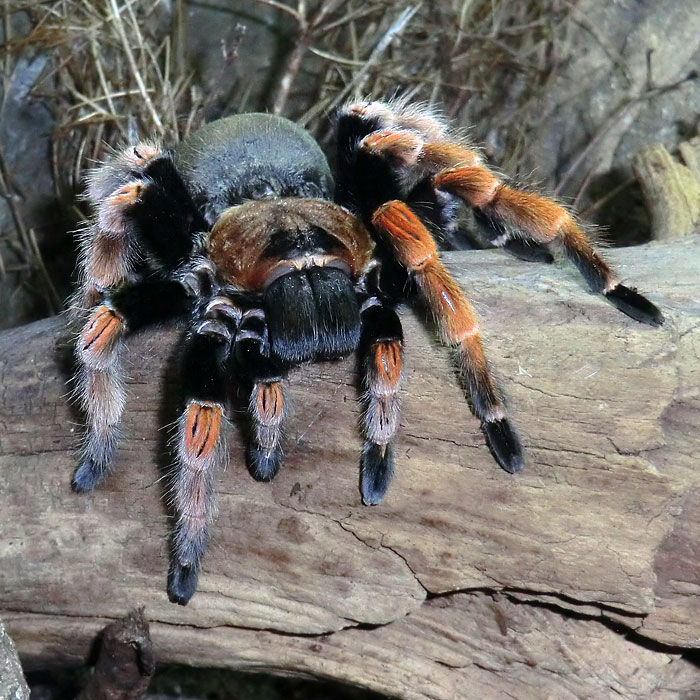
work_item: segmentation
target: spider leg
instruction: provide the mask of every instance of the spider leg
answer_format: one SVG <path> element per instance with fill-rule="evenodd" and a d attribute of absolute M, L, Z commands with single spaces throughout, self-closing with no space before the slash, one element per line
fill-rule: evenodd
<path fill-rule="evenodd" d="M 502 248 L 516 257 L 527 262 L 543 262 L 549 264 L 553 263 L 554 258 L 546 246 L 517 236 L 500 221 L 488 216 L 481 209 L 473 209 L 474 219 L 479 230 L 491 244 L 497 247 Z"/>
<path fill-rule="evenodd" d="M 98 303 L 104 289 L 113 287 L 130 278 L 144 255 L 151 256 L 150 267 L 174 269 L 192 250 L 194 233 L 207 228 L 175 168 L 171 155 L 150 144 L 141 143 L 127 148 L 90 173 L 88 180 L 87 194 L 96 211 L 95 219 L 83 234 L 81 241 L 81 255 L 82 293 L 76 304 L 83 307 Z"/>
<path fill-rule="evenodd" d="M 74 490 L 82 492 L 91 490 L 108 474 L 116 451 L 119 428 L 125 400 L 122 376 L 121 359 L 123 340 L 127 335 L 149 325 L 183 315 L 189 310 L 190 300 L 182 284 L 173 280 L 148 280 L 127 285 L 112 294 L 107 295 L 103 303 L 96 307 L 81 332 L 75 349 L 79 365 L 76 392 L 87 419 L 80 464 L 74 475 L 72 483 Z"/>
<path fill-rule="evenodd" d="M 521 238 L 540 244 L 558 244 L 583 275 L 592 290 L 601 293 L 621 311 L 638 321 L 657 326 L 663 324 L 664 318 L 659 309 L 642 295 L 620 283 L 614 272 L 600 254 L 595 250 L 573 218 L 565 209 L 550 199 L 514 189 L 502 184 L 489 170 L 480 165 L 471 167 L 456 167 L 443 170 L 435 176 L 433 182 L 436 187 L 455 194 L 471 206 L 481 210 L 485 215 L 515 229 Z"/>
<path fill-rule="evenodd" d="M 382 102 L 349 104 L 339 112 L 336 127 L 336 135 L 337 165 L 335 173 L 336 182 L 335 201 L 359 213 L 367 220 L 372 211 L 383 202 L 398 197 L 398 185 L 393 164 L 385 159 L 376 157 L 359 146 L 372 132 L 394 124 L 394 118 L 390 110 Z"/>
<path fill-rule="evenodd" d="M 135 243 L 130 235 L 128 222 L 124 214 L 138 197 L 138 188 L 131 184 L 123 184 L 98 204 L 96 220 L 89 225 L 81 239 L 80 245 L 81 249 L 80 264 L 82 281 L 81 290 L 74 304 L 80 308 L 87 308 L 100 302 L 103 289 L 114 287 L 133 274 L 137 252 Z"/>
<path fill-rule="evenodd" d="M 120 423 L 125 401 L 120 358 L 124 324 L 121 317 L 109 305 L 103 304 L 97 307 L 82 330 L 75 350 L 81 365 L 76 375 L 76 393 L 87 419 L 86 429 L 83 438 L 80 462 L 72 480 L 72 487 L 77 492 L 89 491 L 102 481 L 109 472 L 116 451 Z"/>
<path fill-rule="evenodd" d="M 256 382 L 250 395 L 249 411 L 252 419 L 254 431 L 254 438 L 248 447 L 248 464 L 251 475 L 258 481 L 271 481 L 278 471 L 282 461 L 282 451 L 281 444 L 282 426 L 285 410 L 285 401 L 282 382 L 281 378 Z"/>
<path fill-rule="evenodd" d="M 398 426 L 400 408 L 399 395 L 403 346 L 403 335 L 399 317 L 393 308 L 382 305 L 376 298 L 367 300 L 371 303 L 362 312 L 362 333 L 359 346 L 364 392 L 362 399 L 364 406 L 362 422 L 365 439 L 361 464 L 361 492 L 364 505 L 375 505 L 381 502 L 385 495 L 393 475 L 394 467 L 392 441 Z"/>
<path fill-rule="evenodd" d="M 482 423 L 482 427 L 495 458 L 506 471 L 513 472 L 520 470 L 523 465 L 522 450 L 518 436 L 506 415 L 502 400 L 488 367 L 481 342 L 475 312 L 440 260 L 434 240 L 422 222 L 405 203 L 395 200 L 386 203 L 377 209 L 372 218 L 374 228 L 393 251 L 395 256 L 413 275 L 421 294 L 431 311 L 445 343 L 455 347 L 459 366 L 466 379 L 475 413 Z"/>
<path fill-rule="evenodd" d="M 350 106 L 344 113 L 345 122 L 355 119 L 354 159 L 346 158 L 347 163 L 355 167 L 353 187 L 360 189 L 358 164 L 367 171 L 382 161 L 390 176 L 395 190 L 400 191 L 401 183 L 412 173 L 414 177 L 431 176 L 434 188 L 458 197 L 475 210 L 478 219 L 490 231 L 495 244 L 505 247 L 518 256 L 549 261 L 541 246 L 559 245 L 583 275 L 592 289 L 601 293 L 621 311 L 638 321 L 657 326 L 664 322 L 663 315 L 655 305 L 635 290 L 622 285 L 608 264 L 589 242 L 571 215 L 562 207 L 550 199 L 511 188 L 501 183 L 496 175 L 484 166 L 480 154 L 456 140 L 452 140 L 438 122 L 426 114 L 405 111 L 400 104 L 394 109 L 380 103 L 370 103 L 365 107 Z M 515 238 L 536 246 L 534 250 L 518 242 L 511 242 Z M 404 191 L 400 195 L 385 198 L 407 199 Z M 360 136 L 360 125 L 364 125 L 365 135 Z"/>
<path fill-rule="evenodd" d="M 177 170 L 169 152 L 163 152 L 146 163 L 141 174 L 142 187 L 138 199 L 127 213 L 138 233 L 139 243 L 153 258 L 157 266 L 173 270 L 190 256 L 195 244 L 195 233 L 210 229 L 194 203 L 191 196 Z"/>
<path fill-rule="evenodd" d="M 455 212 L 456 194 L 447 188 L 436 188 L 433 177 L 435 172 L 458 164 L 479 167 L 482 161 L 481 156 L 475 151 L 459 143 L 448 140 L 439 123 L 427 116 L 407 118 L 397 114 L 394 120 L 400 128 L 383 128 L 367 135 L 357 143 L 358 150 L 370 156 L 373 162 L 382 160 L 393 165 L 395 179 L 400 182 L 402 176 L 401 171 L 416 170 L 422 177 L 410 193 L 402 197 L 388 197 L 405 199 L 422 218 L 431 222 L 449 239 L 453 236 L 457 221 Z M 534 241 L 514 237 L 514 232 L 502 221 L 487 214 L 478 208 L 473 208 L 475 221 L 479 230 L 493 245 L 503 248 L 522 260 L 551 263 L 554 259 L 545 246 Z M 416 130 L 416 124 L 422 128 Z"/>
<path fill-rule="evenodd" d="M 88 177 L 87 196 L 95 208 L 95 218 L 81 236 L 80 245 L 81 249 L 80 264 L 82 281 L 80 298 L 75 301 L 80 307 L 91 306 L 100 301 L 102 290 L 116 285 L 131 275 L 136 261 L 137 249 L 131 230 L 131 223 L 125 214 L 138 198 L 138 181 L 145 165 L 160 152 L 155 144 L 139 143 L 115 154 L 99 167 L 92 170 Z"/>
<path fill-rule="evenodd" d="M 251 422 L 251 433 L 247 451 L 247 460 L 249 472 L 257 481 L 271 481 L 280 468 L 283 457 L 281 441 L 286 404 L 281 366 L 270 356 L 268 331 L 264 312 L 260 309 L 253 309 L 245 313 L 236 337 L 231 359 L 238 374 L 248 380 L 252 385 L 248 406 L 248 410 Z"/>
<path fill-rule="evenodd" d="M 93 307 L 82 329 L 76 349 L 78 368 L 76 379 L 77 392 L 88 419 L 80 466 L 74 475 L 73 486 L 78 491 L 91 490 L 108 472 L 117 447 L 118 428 L 124 405 L 124 393 L 120 358 L 123 336 L 141 327 L 186 312 L 186 288 L 177 281 L 144 277 L 153 267 L 170 272 L 192 250 L 198 214 L 175 169 L 171 157 L 152 144 L 140 143 L 119 153 L 91 173 L 88 182 L 88 196 L 95 206 L 96 216 L 83 238 L 81 259 L 82 291 L 75 304 L 83 309 Z M 149 253 L 153 259 L 137 276 L 138 257 Z"/>
<path fill-rule="evenodd" d="M 172 498 L 176 521 L 172 542 L 173 554 L 168 579 L 168 594 L 171 601 L 185 606 L 195 591 L 202 559 L 209 539 L 211 524 L 216 514 L 214 479 L 216 471 L 224 467 L 227 457 L 225 438 L 226 363 L 240 313 L 227 297 L 214 297 L 196 318 L 185 344 L 182 371 L 185 407 L 178 421 L 176 443 L 177 459 L 172 482 Z"/>

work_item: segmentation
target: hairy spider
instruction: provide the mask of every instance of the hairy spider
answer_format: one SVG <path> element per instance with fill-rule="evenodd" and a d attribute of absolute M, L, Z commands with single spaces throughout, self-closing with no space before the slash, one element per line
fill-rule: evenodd
<path fill-rule="evenodd" d="M 173 480 L 175 526 L 168 589 L 170 600 L 185 605 L 194 593 L 215 510 L 214 475 L 227 459 L 225 436 L 227 394 L 232 376 L 250 392 L 251 439 L 246 453 L 252 477 L 267 482 L 280 468 L 285 404 L 284 373 L 307 361 L 344 357 L 359 349 L 362 367 L 364 448 L 361 459 L 362 502 L 377 505 L 385 495 L 393 472 L 392 441 L 398 424 L 403 335 L 395 306 L 406 299 L 420 297 L 430 310 L 444 342 L 455 348 L 458 365 L 467 383 L 473 407 L 495 459 L 509 473 L 522 469 L 522 449 L 484 356 L 475 313 L 440 260 L 431 230 L 441 235 L 454 228 L 458 201 L 470 206 L 495 245 L 535 259 L 552 259 L 542 246 L 556 245 L 573 261 L 593 289 L 636 320 L 653 325 L 663 324 L 663 315 L 649 300 L 624 285 L 588 241 L 570 214 L 554 201 L 504 185 L 479 157 L 426 110 L 402 104 L 354 103 L 340 110 L 335 129 L 337 148 L 335 181 L 322 150 L 307 132 L 284 118 L 262 114 L 237 115 L 208 124 L 170 151 L 148 142 L 126 148 L 90 174 L 87 193 L 97 212 L 82 240 L 82 285 L 77 306 L 90 311 L 77 343 L 79 395 L 88 420 L 81 461 L 72 481 L 75 491 L 89 491 L 110 473 L 125 398 L 120 357 L 125 336 L 155 322 L 184 317 L 189 325 L 182 346 L 183 408 L 177 427 L 177 457 Z"/>

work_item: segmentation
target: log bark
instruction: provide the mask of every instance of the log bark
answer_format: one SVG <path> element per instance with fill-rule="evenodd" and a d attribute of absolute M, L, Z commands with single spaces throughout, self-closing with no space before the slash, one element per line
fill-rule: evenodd
<path fill-rule="evenodd" d="M 129 347 L 129 394 L 124 435 L 114 474 L 93 494 L 77 496 L 69 489 L 80 425 L 66 398 L 66 342 L 61 319 L 50 319 L 0 334 L 0 526 L 0 612 L 27 668 L 83 663 L 95 633 L 136 606 L 145 606 L 156 654 L 160 661 L 335 678 L 403 698 L 594 697 L 671 698 L 700 685 L 697 650 L 700 645 L 700 343 L 700 238 L 690 235 L 673 242 L 608 252 L 622 274 L 661 306 L 668 320 L 661 330 L 637 324 L 588 291 L 572 267 L 527 264 L 495 251 L 446 255 L 447 263 L 479 311 L 490 360 L 499 374 L 527 450 L 525 471 L 513 477 L 496 467 L 459 387 L 447 354 L 413 312 L 403 312 L 406 346 L 402 420 L 396 450 L 397 472 L 385 503 L 368 509 L 360 503 L 357 385 L 352 360 L 301 368 L 289 377 L 293 408 L 286 434 L 284 467 L 271 485 L 254 482 L 246 472 L 236 411 L 230 433 L 231 465 L 217 479 L 220 510 L 196 595 L 185 609 L 169 603 L 165 592 L 169 524 L 162 479 L 170 463 L 165 429 L 177 413 L 176 330 L 162 330 L 132 338 Z"/>

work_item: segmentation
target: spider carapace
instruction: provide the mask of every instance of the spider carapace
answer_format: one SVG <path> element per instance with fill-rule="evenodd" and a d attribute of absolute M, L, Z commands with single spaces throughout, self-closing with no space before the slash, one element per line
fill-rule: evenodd
<path fill-rule="evenodd" d="M 302 362 L 343 357 L 357 350 L 361 357 L 364 447 L 361 458 L 361 493 L 364 504 L 378 504 L 386 493 L 394 468 L 392 441 L 398 425 L 403 336 L 396 305 L 416 297 L 429 309 L 444 342 L 452 347 L 489 446 L 497 462 L 510 473 L 522 469 L 522 449 L 485 358 L 474 311 L 441 262 L 431 231 L 439 235 L 454 228 L 459 201 L 470 207 L 495 245 L 546 259 L 545 246 L 557 246 L 581 270 L 591 288 L 638 321 L 660 326 L 664 317 L 649 300 L 624 285 L 588 241 L 570 214 L 554 201 L 509 187 L 485 166 L 479 154 L 457 138 L 427 110 L 404 104 L 368 102 L 347 105 L 337 116 L 335 173 L 311 135 L 284 118 L 261 114 L 238 115 L 210 123 L 170 151 L 148 141 L 128 146 L 90 174 L 87 191 L 96 213 L 82 237 L 82 284 L 75 305 L 86 312 L 77 346 L 78 392 L 87 420 L 80 464 L 72 480 L 75 491 L 91 490 L 111 471 L 125 399 L 121 361 L 125 337 L 145 327 L 170 319 L 186 319 L 187 327 L 181 346 L 183 400 L 176 438 L 176 464 L 171 481 L 176 519 L 168 591 L 171 600 L 184 605 L 194 593 L 215 510 L 214 478 L 228 456 L 225 444 L 227 397 L 232 378 L 249 393 L 250 438 L 247 452 L 248 468 L 255 479 L 272 480 L 281 465 L 286 371 Z"/>

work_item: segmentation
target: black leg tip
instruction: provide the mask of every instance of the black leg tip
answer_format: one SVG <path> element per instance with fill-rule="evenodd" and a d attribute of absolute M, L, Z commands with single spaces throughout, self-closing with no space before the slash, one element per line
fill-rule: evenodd
<path fill-rule="evenodd" d="M 195 592 L 197 586 L 199 571 L 198 567 L 173 564 L 169 573 L 167 586 L 168 596 L 170 601 L 183 606 L 187 604 Z"/>
<path fill-rule="evenodd" d="M 282 450 L 279 444 L 271 451 L 264 450 L 256 445 L 249 445 L 247 452 L 248 469 L 251 475 L 256 481 L 269 482 L 274 478 L 279 470 L 282 462 Z"/>
<path fill-rule="evenodd" d="M 394 468 L 393 453 L 390 445 L 368 444 L 365 448 L 362 459 L 361 470 L 361 490 L 363 505 L 378 505 L 385 496 L 393 476 Z"/>
<path fill-rule="evenodd" d="M 519 437 L 509 420 L 505 418 L 500 420 L 482 423 L 482 427 L 492 454 L 500 466 L 509 473 L 515 473 L 521 470 L 524 464 L 522 448 Z"/>
<path fill-rule="evenodd" d="M 101 482 L 106 475 L 106 471 L 100 468 L 89 458 L 82 462 L 74 473 L 71 485 L 74 492 L 79 493 L 84 493 L 90 491 Z"/>
<path fill-rule="evenodd" d="M 629 288 L 619 283 L 615 288 L 605 294 L 605 297 L 619 309 L 623 313 L 640 322 L 657 327 L 663 325 L 665 319 L 658 307 L 634 289 Z"/>

